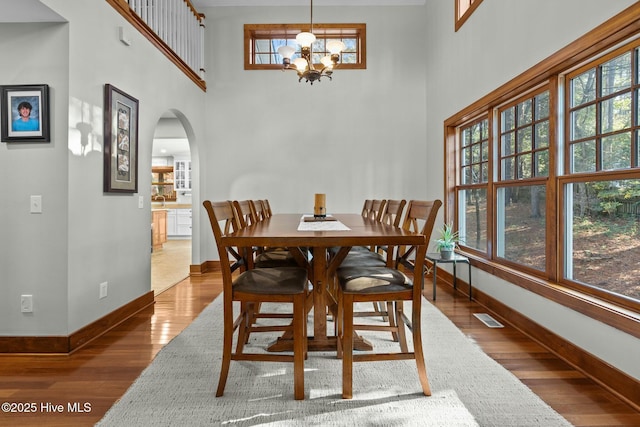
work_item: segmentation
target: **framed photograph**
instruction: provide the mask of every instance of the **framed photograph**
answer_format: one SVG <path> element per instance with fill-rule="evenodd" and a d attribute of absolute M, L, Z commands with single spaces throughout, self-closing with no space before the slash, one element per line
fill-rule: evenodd
<path fill-rule="evenodd" d="M 1 116 L 0 121 L 0 139 L 4 142 L 50 142 L 49 122 L 49 90 L 48 85 L 40 84 L 38 85 L 9 85 L 0 87 Z"/>
<path fill-rule="evenodd" d="M 138 100 L 109 84 L 105 84 L 104 93 L 104 192 L 115 192 L 136 193 L 138 189 Z"/>

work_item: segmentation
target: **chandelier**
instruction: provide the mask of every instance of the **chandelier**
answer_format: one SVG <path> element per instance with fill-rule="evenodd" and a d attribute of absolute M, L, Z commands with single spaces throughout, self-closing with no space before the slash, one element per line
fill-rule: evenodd
<path fill-rule="evenodd" d="M 283 70 L 292 70 L 296 71 L 300 82 L 304 79 L 312 85 L 316 80 L 320 81 L 323 76 L 332 79 L 333 68 L 337 66 L 340 56 L 340 52 L 345 49 L 345 45 L 342 41 L 336 40 L 331 40 L 326 43 L 326 49 L 331 53 L 321 59 L 322 68 L 316 68 L 313 63 L 313 55 L 312 46 L 317 37 L 313 34 L 313 0 L 310 0 L 310 32 L 301 32 L 296 37 L 296 41 L 300 46 L 301 57 L 296 58 L 292 63 L 291 59 L 296 50 L 293 46 L 285 45 L 279 47 L 278 52 L 283 58 Z"/>

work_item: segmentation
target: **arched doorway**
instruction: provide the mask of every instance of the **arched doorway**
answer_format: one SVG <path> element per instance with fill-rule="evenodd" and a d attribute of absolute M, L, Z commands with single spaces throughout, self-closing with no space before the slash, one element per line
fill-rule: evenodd
<path fill-rule="evenodd" d="M 153 227 L 162 227 L 158 235 L 165 235 L 154 240 L 151 261 L 151 289 L 157 294 L 169 288 L 189 276 L 191 260 L 192 238 L 191 155 L 187 134 L 181 122 L 172 112 L 168 111 L 158 121 L 154 134 L 152 153 L 151 205 Z"/>

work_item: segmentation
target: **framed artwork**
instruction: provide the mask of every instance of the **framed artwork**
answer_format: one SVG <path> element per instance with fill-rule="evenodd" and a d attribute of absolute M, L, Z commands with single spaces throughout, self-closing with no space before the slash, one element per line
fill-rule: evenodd
<path fill-rule="evenodd" d="M 104 95 L 104 192 L 113 192 L 136 193 L 138 189 L 138 100 L 109 84 L 105 84 Z"/>
<path fill-rule="evenodd" d="M 1 115 L 0 122 L 0 139 L 4 142 L 50 142 L 49 121 L 49 90 L 48 85 L 41 84 L 37 85 L 8 85 L 0 87 L 0 111 Z"/>

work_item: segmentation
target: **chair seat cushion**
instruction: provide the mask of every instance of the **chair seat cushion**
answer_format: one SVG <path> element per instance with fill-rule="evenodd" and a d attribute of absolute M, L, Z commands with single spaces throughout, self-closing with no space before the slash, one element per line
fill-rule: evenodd
<path fill-rule="evenodd" d="M 377 253 L 373 252 L 367 250 L 366 252 L 362 251 L 354 252 L 350 252 L 345 258 L 340 265 L 339 268 L 356 267 L 386 267 L 386 259 L 381 255 Z"/>
<path fill-rule="evenodd" d="M 410 278 L 400 271 L 395 269 L 383 267 L 346 267 L 337 269 L 337 277 L 343 292 L 348 293 L 378 293 L 404 291 L 411 288 L 413 284 Z"/>
<path fill-rule="evenodd" d="M 308 281 L 306 269 L 297 267 L 276 267 L 272 268 L 253 269 L 246 271 L 239 275 L 233 282 L 233 292 L 239 292 L 265 295 L 276 294 L 281 294 L 292 295 L 302 293 L 306 290 Z"/>
<path fill-rule="evenodd" d="M 285 267 L 289 266 L 294 267 L 298 265 L 295 259 L 287 249 L 283 249 L 281 250 L 269 250 L 260 254 L 256 256 L 254 263 L 255 267 L 260 268 Z"/>
<path fill-rule="evenodd" d="M 355 246 L 350 248 L 350 253 L 371 252 L 369 248 L 365 246 Z M 337 246 L 335 247 L 330 247 L 328 248 L 328 252 L 331 256 L 335 256 L 341 248 L 341 247 Z"/>

